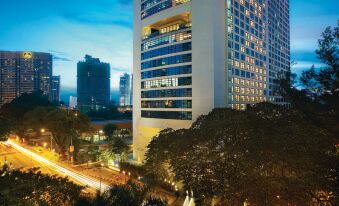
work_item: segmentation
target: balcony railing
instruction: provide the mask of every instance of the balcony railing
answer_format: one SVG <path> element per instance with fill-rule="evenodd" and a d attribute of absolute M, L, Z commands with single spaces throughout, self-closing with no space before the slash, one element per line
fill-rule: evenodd
<path fill-rule="evenodd" d="M 158 2 L 160 1 L 156 0 L 157 1 L 151 0 L 149 0 L 142 3 L 142 8 L 141 19 L 145 19 L 146 18 L 162 11 L 168 9 L 172 7 L 186 3 L 193 1 L 191 0 L 166 0 L 159 3 Z M 155 3 L 154 6 L 152 4 Z M 151 5 L 151 8 L 150 6 Z M 145 9 L 147 10 L 144 10 Z"/>
<path fill-rule="evenodd" d="M 178 30 L 174 30 L 166 33 L 162 33 L 158 31 L 152 33 L 148 35 L 144 35 L 142 39 L 143 40 L 149 39 L 159 36 L 167 34 L 176 32 L 186 29 L 191 28 L 191 27 L 190 23 L 189 25 L 182 24 L 181 26 L 180 24 Z"/>

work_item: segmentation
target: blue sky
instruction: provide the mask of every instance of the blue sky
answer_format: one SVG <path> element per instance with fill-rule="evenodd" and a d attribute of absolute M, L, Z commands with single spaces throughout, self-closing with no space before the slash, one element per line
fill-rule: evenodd
<path fill-rule="evenodd" d="M 112 87 L 117 89 L 119 76 L 124 72 L 132 72 L 132 66 L 132 0 L 32 0 L 28 1 L 22 0 L 2 0 L 0 16 L 0 50 L 27 50 L 49 52 L 55 56 L 54 65 L 54 75 L 62 75 L 62 89 L 66 91 L 76 87 L 76 63 L 83 58 L 85 54 L 89 54 L 111 64 L 112 70 Z M 298 63 L 293 70 L 297 73 L 313 64 L 319 65 L 314 53 L 317 46 L 317 40 L 327 25 L 336 26 L 339 19 L 339 0 L 290 0 L 291 8 L 291 43 L 292 59 Z"/>

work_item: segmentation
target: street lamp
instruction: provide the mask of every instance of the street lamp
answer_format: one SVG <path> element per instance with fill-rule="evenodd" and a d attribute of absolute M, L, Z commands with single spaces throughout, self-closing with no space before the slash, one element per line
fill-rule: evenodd
<path fill-rule="evenodd" d="M 41 133 L 45 133 L 45 129 L 43 127 L 40 131 Z"/>
<path fill-rule="evenodd" d="M 99 130 L 99 141 L 101 141 L 101 135 L 104 133 L 103 130 Z"/>
<path fill-rule="evenodd" d="M 126 183 L 126 172 L 124 171 L 122 172 L 124 176 L 124 183 Z"/>
<path fill-rule="evenodd" d="M 44 149 L 45 147 L 46 149 L 47 144 L 45 141 L 43 144 Z"/>
<path fill-rule="evenodd" d="M 105 164 L 101 163 L 100 174 L 100 195 L 102 191 L 101 187 L 102 183 L 102 176 L 101 172 L 103 171 L 101 171 L 104 165 Z"/>

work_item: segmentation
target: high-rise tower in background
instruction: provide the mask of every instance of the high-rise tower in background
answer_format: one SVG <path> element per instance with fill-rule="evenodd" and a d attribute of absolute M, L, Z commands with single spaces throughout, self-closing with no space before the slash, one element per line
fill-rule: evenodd
<path fill-rule="evenodd" d="M 131 87 L 132 81 L 132 76 L 126 73 L 120 77 L 119 91 L 120 93 L 119 101 L 119 105 L 123 107 L 132 105 L 131 104 L 131 100 L 132 86 Z"/>
<path fill-rule="evenodd" d="M 51 101 L 54 102 L 59 102 L 60 100 L 60 86 L 61 80 L 60 76 L 52 76 L 51 97 Z"/>
<path fill-rule="evenodd" d="M 19 96 L 24 93 L 30 93 L 36 90 L 40 90 L 51 99 L 51 84 L 52 74 L 53 60 L 52 55 L 48 53 L 32 52 L 22 52 L 0 51 L 0 106 L 6 103 L 10 102 L 15 98 Z"/>
<path fill-rule="evenodd" d="M 189 127 L 200 115 L 209 113 L 213 108 L 226 107 L 237 109 L 245 109 L 247 105 L 265 101 L 280 103 L 284 102 L 277 92 L 279 88 L 276 82 L 277 78 L 290 70 L 289 62 L 290 58 L 289 15 L 289 0 L 164 0 L 134 0 L 134 101 L 133 125 L 134 131 L 134 158 L 139 162 L 143 161 L 146 147 L 154 135 L 163 129 L 170 128 L 176 129 Z"/>
<path fill-rule="evenodd" d="M 110 101 L 110 64 L 101 62 L 99 58 L 93 58 L 92 56 L 86 55 L 85 57 L 85 61 L 78 62 L 77 69 L 77 107 L 82 113 L 86 113 L 92 110 L 96 111 L 106 107 Z"/>

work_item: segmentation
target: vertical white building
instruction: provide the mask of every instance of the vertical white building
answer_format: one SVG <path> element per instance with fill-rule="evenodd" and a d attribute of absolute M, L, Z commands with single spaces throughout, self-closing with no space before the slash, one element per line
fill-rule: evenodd
<path fill-rule="evenodd" d="M 139 163 L 143 161 L 147 145 L 158 132 L 167 128 L 188 128 L 200 115 L 209 113 L 212 109 L 220 107 L 228 107 L 238 109 L 245 109 L 246 105 L 265 101 L 270 98 L 267 89 L 268 80 L 267 64 L 272 61 L 272 57 L 268 57 L 267 49 L 278 50 L 282 48 L 270 47 L 268 39 L 272 39 L 272 35 L 280 37 L 286 34 L 275 32 L 271 34 L 267 31 L 269 23 L 267 16 L 269 15 L 268 0 L 134 0 L 134 71 L 133 100 L 134 106 L 133 117 L 134 141 L 133 139 L 134 157 Z M 282 4 L 277 9 L 288 8 L 288 0 L 282 0 Z M 285 40 L 288 47 L 284 48 L 289 59 L 289 36 Z M 277 28 L 280 24 L 277 20 L 272 27 Z"/>
<path fill-rule="evenodd" d="M 73 96 L 70 96 L 69 101 L 69 108 L 72 109 L 76 109 L 77 107 L 77 97 Z"/>
<path fill-rule="evenodd" d="M 119 105 L 123 107 L 132 105 L 131 104 L 131 100 L 132 84 L 132 76 L 126 73 L 125 73 L 120 77 L 119 90 L 120 95 L 119 100 Z"/>

